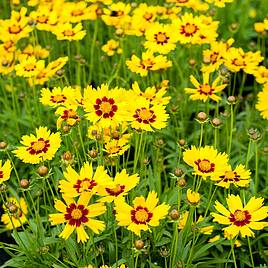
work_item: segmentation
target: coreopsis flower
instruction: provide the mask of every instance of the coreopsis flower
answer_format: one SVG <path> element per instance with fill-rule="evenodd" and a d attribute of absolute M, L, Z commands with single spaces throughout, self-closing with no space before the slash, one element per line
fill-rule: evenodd
<path fill-rule="evenodd" d="M 7 75 L 11 73 L 14 70 L 15 62 L 13 53 L 7 53 L 2 50 L 0 50 L 0 74 Z"/>
<path fill-rule="evenodd" d="M 112 202 L 116 199 L 120 198 L 128 194 L 128 192 L 134 188 L 139 182 L 139 178 L 138 174 L 130 175 L 129 176 L 124 168 L 121 172 L 117 172 L 113 180 L 111 178 L 111 182 L 109 186 L 108 185 L 104 185 L 100 186 L 98 191 L 98 195 L 103 196 L 97 201 L 104 202 Z"/>
<path fill-rule="evenodd" d="M 169 3 L 173 3 L 177 6 L 180 7 L 184 7 L 191 8 L 196 11 L 205 11 L 209 8 L 208 5 L 209 4 L 204 3 L 199 0 L 167 0 L 165 1 Z"/>
<path fill-rule="evenodd" d="M 140 237 L 142 229 L 144 231 L 150 230 L 150 226 L 154 227 L 160 225 L 159 221 L 164 218 L 165 218 L 168 213 L 170 206 L 164 203 L 157 206 L 159 200 L 156 192 L 152 191 L 151 193 L 150 191 L 146 200 L 143 196 L 137 197 L 133 200 L 133 206 L 128 205 L 123 199 L 119 199 L 115 200 L 115 204 L 116 218 L 119 226 L 127 226 L 127 229 L 133 232 Z"/>
<path fill-rule="evenodd" d="M 229 164 L 226 169 L 226 170 L 211 177 L 212 180 L 215 181 L 217 185 L 225 188 L 229 188 L 231 184 L 233 184 L 237 187 L 244 187 L 248 186 L 251 173 L 249 169 L 248 171 L 243 164 L 239 164 L 233 171 L 231 166 Z"/>
<path fill-rule="evenodd" d="M 80 23 L 77 24 L 73 27 L 71 23 L 64 23 L 62 24 L 58 24 L 56 28 L 55 26 L 52 30 L 52 33 L 56 35 L 58 41 L 59 40 L 69 40 L 67 41 L 81 40 L 85 37 L 86 33 L 86 32 L 83 28 L 82 24 Z"/>
<path fill-rule="evenodd" d="M 225 4 L 228 3 L 230 3 L 234 1 L 232 0 L 204 0 L 208 3 L 211 3 L 220 8 L 226 7 L 225 6 Z"/>
<path fill-rule="evenodd" d="M 149 71 L 156 71 L 166 69 L 172 66 L 172 62 L 167 59 L 167 57 L 162 55 L 154 56 L 152 52 L 148 51 L 142 53 L 142 57 L 141 59 L 136 56 L 137 55 L 132 55 L 131 60 L 127 60 L 126 63 L 127 66 L 131 71 L 136 73 L 142 76 L 147 76 Z"/>
<path fill-rule="evenodd" d="M 145 34 L 145 38 L 146 40 L 144 44 L 144 47 L 150 51 L 155 52 L 157 52 L 161 54 L 168 54 L 168 53 L 176 48 L 177 36 L 174 32 L 172 25 L 164 24 L 154 23 L 146 29 Z"/>
<path fill-rule="evenodd" d="M 13 230 L 11 229 L 17 228 L 23 225 L 27 220 L 26 216 L 28 212 L 27 205 L 24 199 L 22 198 L 21 197 L 18 201 L 17 199 L 13 197 L 9 197 L 3 207 L 5 213 L 1 216 L 1 220 L 5 225 L 5 227 L 9 230 Z"/>
<path fill-rule="evenodd" d="M 132 21 L 133 23 L 137 22 L 141 25 L 143 25 L 145 29 L 153 22 L 156 20 L 157 16 L 157 8 L 154 6 L 150 6 L 145 3 L 140 3 L 137 8 L 136 7 L 133 11 Z"/>
<path fill-rule="evenodd" d="M 174 20 L 173 22 L 175 31 L 177 35 L 179 42 L 183 44 L 189 43 L 194 44 L 198 44 L 209 43 L 215 41 L 217 34 L 216 29 L 217 31 L 217 26 L 216 24 L 211 27 L 205 23 L 204 23 L 203 19 L 205 19 L 203 17 L 195 16 L 194 17 L 192 13 L 185 13 L 179 18 Z"/>
<path fill-rule="evenodd" d="M 136 96 L 137 97 L 141 96 L 142 97 L 149 101 L 153 106 L 154 104 L 161 105 L 167 105 L 172 97 L 168 96 L 164 97 L 167 91 L 167 86 L 160 86 L 159 90 L 155 87 L 147 87 L 144 92 L 142 91 L 141 90 L 138 83 L 136 82 L 135 81 L 132 85 L 132 88 L 133 92 Z"/>
<path fill-rule="evenodd" d="M 255 69 L 257 70 L 254 70 L 253 74 L 255 78 L 257 83 L 262 84 L 268 84 L 268 69 L 264 66 L 259 66 Z"/>
<path fill-rule="evenodd" d="M 114 26 L 116 27 L 120 25 L 120 23 L 129 17 L 128 14 L 129 14 L 131 10 L 131 6 L 130 4 L 126 4 L 122 2 L 116 2 L 118 3 L 113 3 L 106 8 L 103 9 L 103 13 L 104 13 L 101 18 L 107 25 Z"/>
<path fill-rule="evenodd" d="M 65 57 L 59 57 L 59 58 L 55 60 L 50 62 L 47 66 L 46 68 L 48 69 L 51 76 L 52 76 L 66 64 L 69 58 L 67 56 Z"/>
<path fill-rule="evenodd" d="M 265 24 L 262 22 L 258 22 L 254 23 L 254 28 L 257 33 L 264 33 L 266 29 Z"/>
<path fill-rule="evenodd" d="M 178 221 L 178 229 L 182 230 L 186 226 L 189 215 L 189 211 L 186 211 L 182 213 L 179 220 Z M 210 225 L 208 225 L 203 227 L 202 227 L 199 229 L 200 233 L 207 235 L 209 235 L 213 232 L 214 226 Z M 202 215 L 200 215 L 195 223 L 198 227 L 199 224 L 202 224 L 203 226 L 204 218 Z M 194 224 L 193 222 L 192 225 Z"/>
<path fill-rule="evenodd" d="M 219 75 L 212 83 L 208 80 L 210 80 L 210 73 L 206 72 L 202 74 L 203 76 L 203 83 L 199 83 L 196 78 L 192 75 L 191 74 L 190 79 L 191 83 L 196 87 L 194 88 L 186 88 L 184 89 L 187 94 L 191 94 L 190 97 L 191 100 L 201 100 L 205 102 L 209 99 L 211 99 L 217 102 L 222 98 L 214 93 L 219 93 L 226 88 L 227 84 L 225 84 L 219 85 L 221 81 L 221 77 Z"/>
<path fill-rule="evenodd" d="M 0 184 L 9 179 L 10 178 L 10 174 L 12 169 L 10 160 L 6 160 L 6 161 L 2 166 L 2 160 L 0 160 Z"/>
<path fill-rule="evenodd" d="M 57 128 L 59 129 L 61 128 L 63 123 L 68 126 L 74 126 L 75 124 L 80 122 L 80 117 L 77 112 L 78 105 L 73 105 L 71 106 L 64 107 L 60 107 L 56 110 L 55 114 L 58 115 L 60 115 L 58 119 L 57 120 Z"/>
<path fill-rule="evenodd" d="M 107 153 L 108 157 L 116 157 L 124 154 L 130 147 L 129 140 L 131 136 L 130 134 L 124 134 L 123 136 L 118 139 L 111 139 L 107 142 L 105 143 L 103 151 Z"/>
<path fill-rule="evenodd" d="M 15 67 L 16 75 L 28 78 L 30 77 L 37 76 L 39 72 L 45 68 L 45 64 L 44 60 L 38 60 L 33 56 L 30 57 L 24 56 L 20 59 L 20 63 L 16 64 Z"/>
<path fill-rule="evenodd" d="M 37 164 L 46 160 L 51 160 L 59 148 L 61 144 L 61 138 L 59 132 L 53 133 L 45 127 L 40 127 L 36 129 L 36 136 L 32 134 L 23 136 L 21 142 L 22 146 L 19 147 L 12 152 L 25 163 Z"/>
<path fill-rule="evenodd" d="M 108 187 L 111 183 L 110 177 L 108 176 L 106 171 L 103 166 L 98 166 L 94 173 L 92 165 L 87 162 L 81 167 L 79 174 L 70 166 L 67 167 L 66 172 L 64 172 L 64 180 L 59 180 L 59 185 L 60 191 L 64 196 L 73 198 L 79 196 L 84 193 L 88 193 L 91 195 L 95 194 L 98 190 L 100 186 L 104 185 Z"/>
<path fill-rule="evenodd" d="M 207 146 L 199 148 L 194 147 L 196 146 L 191 146 L 191 148 L 190 149 L 186 149 L 184 153 L 183 154 L 183 159 L 189 166 L 193 167 L 194 171 L 193 174 L 196 175 L 202 176 L 203 180 L 225 170 L 228 168 L 228 157 L 226 153 L 220 153 L 215 149 L 211 146 Z"/>
<path fill-rule="evenodd" d="M 190 189 L 188 189 L 187 192 L 187 200 L 191 205 L 195 205 L 199 204 L 201 198 L 199 193 L 197 192 L 195 192 Z"/>
<path fill-rule="evenodd" d="M 17 11 L 12 10 L 10 19 L 2 20 L 0 20 L 0 33 L 1 31 L 0 40 L 4 42 L 5 42 L 9 40 L 16 42 L 23 38 L 29 37 L 29 33 L 33 30 L 33 27 L 28 24 L 29 18 L 26 16 L 27 10 L 25 7 L 22 7 L 19 12 Z"/>
<path fill-rule="evenodd" d="M 28 57 L 32 56 L 39 59 L 44 59 L 48 57 L 49 55 L 49 51 L 47 49 L 43 48 L 39 45 L 35 46 L 33 46 L 30 44 L 29 44 L 21 51 L 21 55 L 26 55 L 24 56 Z"/>
<path fill-rule="evenodd" d="M 260 110 L 261 115 L 263 118 L 268 120 L 268 82 L 264 87 L 262 91 L 258 93 L 257 97 L 258 99 L 256 106 L 256 108 L 259 112 Z"/>
<path fill-rule="evenodd" d="M 112 56 L 116 54 L 114 53 L 120 54 L 122 53 L 122 49 L 119 46 L 119 42 L 113 39 L 110 39 L 106 44 L 101 47 L 102 51 L 104 51 L 108 56 Z"/>
<path fill-rule="evenodd" d="M 128 120 L 128 116 L 127 105 L 126 101 L 124 98 L 124 90 L 117 88 L 109 89 L 107 84 L 103 84 L 96 89 L 93 89 L 91 85 L 87 87 L 84 92 L 84 104 L 83 106 L 86 113 L 86 118 L 94 124 L 98 123 L 102 128 L 118 125 L 123 122 Z"/>
<path fill-rule="evenodd" d="M 222 229 L 225 231 L 233 238 L 239 234 L 243 237 L 247 236 L 254 237 L 254 232 L 251 230 L 260 230 L 268 226 L 268 222 L 259 222 L 268 216 L 268 206 L 263 206 L 264 198 L 260 198 L 252 197 L 247 204 L 243 208 L 243 205 L 240 197 L 237 194 L 236 196 L 231 194 L 226 199 L 228 210 L 218 201 L 215 202 L 215 208 L 220 214 L 215 213 L 211 213 L 214 222 L 218 222 L 219 224 L 228 225 L 228 226 Z"/>
<path fill-rule="evenodd" d="M 131 109 L 131 127 L 138 130 L 153 131 L 156 129 L 161 129 L 166 127 L 167 125 L 167 121 L 169 117 L 165 110 L 165 106 L 155 104 L 151 105 L 150 102 L 145 99 L 141 97 L 138 97 L 135 102 L 133 102 Z"/>
<path fill-rule="evenodd" d="M 59 236 L 67 240 L 75 230 L 77 234 L 77 243 L 81 242 L 83 243 L 89 239 L 87 232 L 85 231 L 85 227 L 88 227 L 94 233 L 98 234 L 105 229 L 105 225 L 103 221 L 92 219 L 95 217 L 101 215 L 106 211 L 106 207 L 101 203 L 92 204 L 88 204 L 90 200 L 91 194 L 87 193 L 80 196 L 77 202 L 74 199 L 65 197 L 63 196 L 65 203 L 59 200 L 55 200 L 55 209 L 61 213 L 49 214 L 49 220 L 52 225 L 56 225 L 66 223 L 65 227 Z"/>
<path fill-rule="evenodd" d="M 44 105 L 53 106 L 51 107 L 65 106 L 78 104 L 77 100 L 76 99 L 79 89 L 68 86 L 69 87 L 65 87 L 62 89 L 59 87 L 55 87 L 51 90 L 47 88 L 42 88 L 41 93 L 40 102 Z"/>
<path fill-rule="evenodd" d="M 206 72 L 211 73 L 219 69 L 219 67 L 223 64 L 224 60 L 223 58 L 224 54 L 225 53 L 226 53 L 233 43 L 235 39 L 229 38 L 226 42 L 220 41 L 216 41 L 211 43 L 210 45 L 210 49 L 203 50 L 203 60 L 204 64 L 201 69 L 201 70 L 204 74 Z"/>

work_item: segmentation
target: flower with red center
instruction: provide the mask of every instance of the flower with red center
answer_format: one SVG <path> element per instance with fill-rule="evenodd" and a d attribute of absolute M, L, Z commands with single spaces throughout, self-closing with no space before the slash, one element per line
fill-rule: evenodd
<path fill-rule="evenodd" d="M 108 176 L 106 171 L 105 171 L 103 166 L 98 166 L 94 174 L 93 173 L 93 169 L 92 164 L 87 163 L 86 161 L 80 170 L 79 174 L 70 166 L 68 166 L 64 175 L 65 179 L 59 181 L 60 192 L 64 195 L 68 197 L 76 197 L 86 192 L 90 193 L 92 195 L 98 192 L 99 187 L 106 186 L 108 187 L 111 183 L 110 177 Z"/>
<path fill-rule="evenodd" d="M 83 106 L 86 113 L 86 118 L 94 124 L 98 123 L 102 127 L 104 128 L 118 125 L 123 122 L 128 120 L 129 114 L 128 116 L 127 104 L 124 92 L 126 90 L 117 88 L 109 89 L 107 85 L 103 84 L 95 90 L 90 86 L 87 87 L 84 92 L 84 104 Z"/>
<path fill-rule="evenodd" d="M 6 161 L 2 166 L 2 160 L 0 160 L 0 184 L 1 184 L 5 181 L 7 181 L 10 177 L 11 171 L 12 169 L 10 160 L 6 160 Z"/>
<path fill-rule="evenodd" d="M 238 195 L 228 195 L 227 200 L 228 209 L 225 208 L 220 202 L 216 201 L 215 204 L 215 208 L 220 214 L 215 213 L 211 213 L 214 222 L 217 222 L 224 225 L 230 225 L 222 229 L 229 234 L 233 238 L 239 234 L 243 237 L 247 236 L 254 237 L 254 232 L 251 230 L 260 230 L 268 226 L 268 222 L 259 222 L 268 216 L 268 206 L 263 206 L 264 199 L 260 198 L 252 197 L 247 204 L 243 206 L 241 199 Z"/>
<path fill-rule="evenodd" d="M 166 127 L 168 118 L 169 118 L 168 114 L 166 113 L 165 106 L 156 104 L 151 104 L 150 101 L 149 101 L 142 97 L 138 97 L 135 102 L 132 103 L 131 112 L 132 118 L 131 123 L 131 127 L 138 130 L 153 131 L 155 130 L 153 129 L 161 129 Z"/>
<path fill-rule="evenodd" d="M 62 24 L 58 24 L 57 27 L 53 27 L 51 31 L 52 33 L 56 35 L 58 41 L 59 40 L 69 40 L 67 41 L 81 40 L 85 37 L 86 33 L 86 32 L 83 28 L 82 24 L 80 23 L 77 24 L 73 27 L 71 23 L 60 23 Z"/>
<path fill-rule="evenodd" d="M 107 141 L 105 144 L 103 151 L 107 153 L 108 157 L 117 157 L 124 154 L 130 147 L 129 140 L 131 136 L 131 134 L 123 134 L 121 138 L 115 139 L 113 138 Z"/>
<path fill-rule="evenodd" d="M 83 193 L 79 198 L 76 203 L 74 199 L 67 197 L 63 197 L 66 204 L 59 200 L 55 200 L 55 208 L 61 213 L 49 214 L 49 220 L 52 225 L 56 225 L 66 223 L 64 230 L 60 234 L 59 236 L 67 240 L 71 234 L 76 230 L 77 234 L 77 242 L 84 242 L 90 238 L 84 228 L 87 227 L 92 231 L 97 234 L 105 228 L 105 225 L 103 221 L 91 219 L 102 214 L 106 211 L 106 207 L 101 203 L 92 204 L 88 204 L 90 200 L 91 195 L 88 193 Z"/>
<path fill-rule="evenodd" d="M 225 171 L 228 166 L 228 158 L 227 154 L 223 153 L 220 153 L 215 149 L 211 146 L 208 146 L 197 148 L 195 146 L 191 146 L 191 149 L 187 149 L 183 154 L 183 159 L 189 166 L 193 167 L 194 171 L 193 174 L 202 176 L 203 179 L 206 179 L 208 177 L 215 176 L 220 173 Z"/>
<path fill-rule="evenodd" d="M 219 93 L 224 89 L 226 88 L 227 84 L 218 85 L 221 81 L 221 77 L 219 76 L 212 82 L 214 83 L 210 83 L 209 78 L 210 74 L 209 72 L 205 72 L 204 74 L 203 72 L 203 83 L 201 84 L 197 81 L 195 77 L 191 75 L 190 78 L 191 83 L 196 87 L 194 88 L 186 88 L 184 89 L 187 94 L 191 94 L 190 97 L 191 100 L 201 100 L 205 102 L 210 99 L 211 99 L 217 102 L 222 98 L 214 93 Z"/>
<path fill-rule="evenodd" d="M 18 76 L 22 76 L 28 78 L 36 76 L 45 68 L 45 64 L 44 60 L 38 60 L 33 56 L 28 57 L 27 55 L 23 55 L 20 59 L 20 63 L 19 63 L 15 65 L 16 75 Z"/>
<path fill-rule="evenodd" d="M 81 93 L 79 88 L 75 88 L 68 86 L 69 87 L 65 87 L 62 89 L 59 87 L 55 87 L 51 90 L 47 88 L 42 88 L 41 93 L 40 101 L 43 105 L 47 105 L 52 107 L 65 106 L 78 106 L 78 100 L 81 99 Z"/>
<path fill-rule="evenodd" d="M 110 185 L 104 185 L 100 186 L 98 191 L 98 195 L 103 196 L 98 200 L 101 202 L 111 202 L 128 194 L 128 192 L 134 188 L 139 182 L 139 178 L 138 174 L 130 175 L 129 176 L 124 168 L 121 172 L 117 172 L 114 179 L 110 179 Z"/>
<path fill-rule="evenodd" d="M 75 124 L 80 122 L 80 117 L 77 112 L 78 105 L 72 105 L 65 107 L 60 107 L 56 110 L 55 114 L 60 116 L 57 121 L 57 127 L 58 129 L 61 128 L 63 123 L 68 126 L 74 126 Z"/>
<path fill-rule="evenodd" d="M 164 203 L 157 206 L 158 200 L 156 192 L 149 192 L 148 196 L 146 200 L 143 196 L 137 197 L 133 200 L 133 207 L 129 205 L 125 202 L 123 198 L 119 198 L 115 200 L 115 205 L 116 217 L 119 226 L 127 226 L 127 229 L 133 232 L 137 235 L 140 236 L 142 230 L 145 231 L 150 230 L 150 226 L 154 227 L 159 225 L 159 221 L 164 218 L 165 218 L 168 213 L 170 206 Z"/>
<path fill-rule="evenodd" d="M 250 170 L 247 170 L 244 165 L 239 164 L 233 171 L 232 168 L 229 164 L 225 170 L 220 173 L 216 174 L 216 175 L 211 177 L 211 179 L 217 183 L 217 185 L 225 188 L 229 188 L 232 184 L 236 186 L 237 187 L 247 187 L 250 181 L 250 177 L 251 173 Z"/>
<path fill-rule="evenodd" d="M 36 131 L 36 136 L 31 134 L 30 136 L 26 135 L 22 137 L 21 145 L 24 145 L 19 147 L 12 152 L 24 162 L 27 163 L 36 164 L 46 160 L 51 160 L 54 156 L 56 152 L 59 148 L 61 144 L 60 132 L 52 133 L 45 127 L 39 127 Z"/>
<path fill-rule="evenodd" d="M 172 26 L 173 25 L 167 25 L 156 23 L 154 23 L 146 29 L 145 34 L 146 42 L 145 40 L 144 47 L 147 49 L 153 52 L 157 52 L 161 54 L 168 54 L 168 53 L 176 48 L 177 36 L 177 35 L 173 33 L 175 32 Z"/>
<path fill-rule="evenodd" d="M 259 92 L 257 96 L 258 100 L 257 101 L 256 108 L 260 113 L 263 118 L 267 120 L 268 120 L 268 83 L 264 85 L 263 90 Z"/>

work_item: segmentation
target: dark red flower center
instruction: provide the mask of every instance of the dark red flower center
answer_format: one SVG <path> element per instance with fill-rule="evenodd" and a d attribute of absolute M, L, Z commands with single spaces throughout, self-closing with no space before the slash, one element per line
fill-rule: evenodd
<path fill-rule="evenodd" d="M 117 196 L 124 192 L 125 186 L 126 185 L 122 185 L 118 184 L 113 188 L 105 188 L 106 191 L 109 195 L 113 196 Z"/>
<path fill-rule="evenodd" d="M 131 218 L 132 222 L 136 223 L 137 224 L 145 224 L 149 222 L 152 218 L 153 215 L 146 207 L 138 206 L 137 205 L 136 209 L 131 210 Z"/>
<path fill-rule="evenodd" d="M 138 121 L 140 123 L 148 124 L 153 123 L 155 122 L 156 116 L 153 111 L 144 107 L 140 109 L 136 109 L 135 114 L 132 116 L 137 119 L 135 120 Z"/>
<path fill-rule="evenodd" d="M 67 99 L 66 96 L 65 96 L 62 94 L 56 94 L 58 95 L 51 96 L 50 101 L 54 103 L 64 103 L 66 100 Z"/>
<path fill-rule="evenodd" d="M 21 32 L 22 30 L 23 29 L 19 26 L 17 25 L 13 25 L 8 28 L 10 34 L 17 34 Z"/>
<path fill-rule="evenodd" d="M 162 32 L 158 32 L 158 33 L 154 35 L 154 39 L 156 40 L 157 44 L 161 44 L 162 45 L 168 43 L 168 41 L 170 38 L 171 37 L 167 36 L 167 34 Z"/>
<path fill-rule="evenodd" d="M 214 90 L 211 86 L 206 83 L 207 84 L 201 85 L 199 87 L 198 92 L 201 94 L 208 96 L 208 95 L 212 95 Z"/>
<path fill-rule="evenodd" d="M 28 152 L 33 155 L 36 154 L 36 155 L 41 153 L 45 153 L 47 152 L 49 147 L 50 147 L 49 140 L 44 140 L 43 138 L 39 138 L 38 141 L 32 142 L 31 141 L 31 146 L 28 148 L 27 149 Z"/>
<path fill-rule="evenodd" d="M 3 177 L 3 172 L 4 171 L 0 170 L 0 179 L 4 178 Z"/>
<path fill-rule="evenodd" d="M 72 187 L 75 188 L 78 193 L 80 193 L 86 191 L 91 191 L 96 185 L 97 187 L 97 184 L 95 180 L 91 180 L 87 178 L 86 178 L 82 180 L 77 180 L 75 185 Z"/>
<path fill-rule="evenodd" d="M 95 112 L 98 116 L 102 116 L 104 118 L 112 118 L 115 114 L 115 113 L 118 109 L 117 105 L 115 105 L 115 102 L 113 98 L 107 98 L 106 96 L 101 99 L 100 98 L 96 99 L 96 102 L 94 106 Z"/>
<path fill-rule="evenodd" d="M 231 222 L 235 225 L 239 227 L 241 227 L 250 223 L 251 216 L 249 212 L 246 210 L 236 210 L 233 214 L 231 213 L 229 218 L 230 222 Z"/>
<path fill-rule="evenodd" d="M 81 224 L 81 223 L 85 223 L 89 221 L 88 220 L 87 216 L 89 212 L 88 209 L 85 208 L 84 205 L 77 205 L 73 203 L 72 202 L 66 210 L 67 213 L 64 216 L 65 220 L 68 220 L 70 225 L 73 226 L 79 227 Z"/>
<path fill-rule="evenodd" d="M 224 175 L 220 176 L 221 180 L 222 178 L 224 182 L 228 182 L 228 181 L 232 182 L 233 181 L 238 182 L 240 179 L 240 174 L 239 176 L 236 172 L 230 171 L 226 171 Z"/>
<path fill-rule="evenodd" d="M 186 36 L 187 37 L 192 37 L 199 29 L 199 27 L 194 24 L 189 23 L 185 23 L 187 24 L 181 26 L 180 34 L 182 34 Z"/>
<path fill-rule="evenodd" d="M 198 159 L 198 160 L 194 162 L 198 167 L 198 170 L 203 173 L 207 173 L 214 172 L 215 168 L 215 164 L 210 162 L 210 160 L 206 159 L 200 160 L 202 159 Z"/>

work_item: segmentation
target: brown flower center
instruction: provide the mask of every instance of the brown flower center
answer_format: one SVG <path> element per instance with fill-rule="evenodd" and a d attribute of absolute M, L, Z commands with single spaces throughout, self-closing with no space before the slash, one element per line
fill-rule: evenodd
<path fill-rule="evenodd" d="M 246 210 L 236 210 L 233 214 L 231 213 L 229 218 L 230 222 L 234 223 L 234 225 L 241 227 L 245 225 L 250 223 L 251 216 L 249 212 Z"/>
<path fill-rule="evenodd" d="M 210 161 L 206 159 L 200 160 L 202 159 L 198 159 L 198 160 L 194 162 L 198 167 L 198 170 L 203 173 L 209 173 L 214 171 L 215 169 L 215 164 L 210 162 Z"/>
<path fill-rule="evenodd" d="M 222 178 L 224 182 L 233 181 L 235 181 L 236 182 L 240 180 L 240 176 L 235 172 L 231 171 L 227 171 L 226 170 L 225 175 L 220 176 L 221 180 Z"/>
<path fill-rule="evenodd" d="M 186 24 L 181 26 L 181 31 L 179 32 L 187 37 L 191 37 L 190 36 L 192 37 L 199 29 L 198 26 L 194 25 L 196 24 L 186 23 Z"/>
<path fill-rule="evenodd" d="M 118 196 L 120 194 L 124 192 L 125 186 L 126 185 L 122 185 L 118 184 L 113 188 L 105 188 L 106 192 L 110 195 L 114 196 Z"/>
<path fill-rule="evenodd" d="M 131 218 L 132 222 L 136 223 L 137 224 L 145 224 L 149 222 L 152 218 L 153 214 L 150 212 L 149 211 L 146 207 L 139 206 L 135 209 L 131 210 Z"/>
<path fill-rule="evenodd" d="M 140 123 L 148 124 L 153 123 L 155 122 L 156 116 L 153 111 L 144 107 L 140 109 L 136 109 L 135 114 L 132 116 L 137 119 L 135 120 L 138 121 Z"/>
<path fill-rule="evenodd" d="M 47 23 L 48 21 L 48 16 L 42 15 L 43 16 L 38 16 L 37 18 L 37 22 L 40 23 Z"/>
<path fill-rule="evenodd" d="M 0 170 L 0 179 L 4 178 L 3 177 L 3 172 L 4 171 Z"/>
<path fill-rule="evenodd" d="M 82 180 L 77 180 L 76 184 L 72 187 L 75 188 L 78 193 L 79 193 L 87 191 L 91 191 L 96 185 L 97 187 L 97 182 L 96 184 L 95 180 L 91 180 L 87 178 L 86 178 Z"/>
<path fill-rule="evenodd" d="M 30 63 L 24 66 L 24 71 L 29 72 L 34 71 L 36 69 L 36 65 L 34 63 Z"/>
<path fill-rule="evenodd" d="M 78 227 L 83 223 L 89 222 L 87 216 L 89 212 L 88 209 L 85 208 L 84 205 L 77 205 L 73 203 L 72 202 L 66 210 L 66 214 L 64 216 L 65 220 L 67 220 L 69 224 L 69 225 Z"/>
<path fill-rule="evenodd" d="M 233 65 L 238 66 L 245 66 L 246 65 L 243 59 L 239 58 L 235 58 L 232 62 Z"/>
<path fill-rule="evenodd" d="M 73 30 L 69 29 L 65 30 L 62 34 L 65 36 L 74 36 L 75 34 Z"/>
<path fill-rule="evenodd" d="M 160 32 L 158 32 L 158 33 L 154 35 L 154 39 L 156 40 L 157 44 L 161 44 L 162 45 L 167 43 L 170 38 L 171 37 L 168 37 L 166 33 Z"/>
<path fill-rule="evenodd" d="M 96 99 L 96 102 L 94 106 L 95 112 L 98 116 L 103 116 L 103 118 L 111 118 L 113 117 L 115 113 L 118 109 L 117 105 L 115 105 L 115 102 L 113 98 L 107 98 L 106 96 L 101 99 L 100 98 Z"/>
<path fill-rule="evenodd" d="M 152 19 L 153 18 L 153 14 L 148 12 L 145 12 L 145 14 L 143 16 L 144 19 L 148 21 Z"/>
<path fill-rule="evenodd" d="M 71 13 L 72 16 L 80 16 L 84 14 L 84 11 L 80 9 L 75 9 L 77 10 L 73 10 Z"/>
<path fill-rule="evenodd" d="M 154 66 L 155 62 L 150 59 L 144 59 L 146 60 L 141 60 L 140 63 L 142 69 L 144 69 L 148 70 L 152 68 Z"/>
<path fill-rule="evenodd" d="M 210 85 L 206 84 L 202 85 L 201 84 L 198 90 L 199 93 L 201 94 L 208 95 L 212 95 L 212 94 L 214 90 Z"/>
<path fill-rule="evenodd" d="M 50 101 L 52 101 L 54 103 L 64 103 L 66 100 L 67 99 L 66 96 L 65 96 L 62 94 L 56 94 L 58 95 L 51 96 Z"/>
<path fill-rule="evenodd" d="M 14 26 L 10 26 L 9 29 L 8 28 L 10 34 L 17 34 L 21 32 L 22 30 L 22 28 L 21 27 L 17 25 L 12 25 Z"/>

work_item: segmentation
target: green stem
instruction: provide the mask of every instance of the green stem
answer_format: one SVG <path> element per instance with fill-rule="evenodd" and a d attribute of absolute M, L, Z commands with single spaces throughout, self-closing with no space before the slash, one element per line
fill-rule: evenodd
<path fill-rule="evenodd" d="M 247 236 L 248 245 L 250 253 L 250 257 L 252 265 L 253 268 L 255 267 L 254 262 L 252 251 L 250 240 L 249 236 L 248 238 Z"/>
<path fill-rule="evenodd" d="M 237 268 L 236 259 L 234 249 L 234 239 L 232 239 L 231 241 L 230 239 L 231 245 L 231 250 L 234 262 L 234 267 Z"/>
<path fill-rule="evenodd" d="M 231 118 L 230 127 L 229 142 L 228 148 L 227 152 L 229 156 L 230 156 L 232 144 L 233 129 L 234 119 L 233 106 L 231 103 Z"/>

